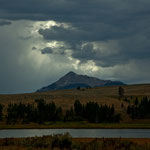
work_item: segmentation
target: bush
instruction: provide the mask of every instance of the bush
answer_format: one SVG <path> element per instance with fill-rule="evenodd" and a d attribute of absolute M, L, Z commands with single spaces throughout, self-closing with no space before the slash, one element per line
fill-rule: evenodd
<path fill-rule="evenodd" d="M 52 141 L 51 147 L 52 149 L 56 147 L 60 148 L 61 149 L 65 149 L 63 148 L 70 149 L 72 144 L 72 140 L 69 134 L 67 133 L 63 135 L 59 134 L 60 135 L 54 135 Z"/>

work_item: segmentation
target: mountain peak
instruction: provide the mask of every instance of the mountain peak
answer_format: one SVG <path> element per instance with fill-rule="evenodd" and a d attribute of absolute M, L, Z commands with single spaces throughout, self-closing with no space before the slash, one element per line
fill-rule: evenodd
<path fill-rule="evenodd" d="M 70 76 L 75 75 L 76 75 L 76 73 L 72 71 L 69 72 L 65 75 L 72 75 Z"/>
<path fill-rule="evenodd" d="M 72 71 L 69 72 L 58 80 L 59 81 L 54 82 L 54 83 L 42 88 L 38 90 L 37 91 L 37 92 L 41 92 L 53 90 L 62 89 L 69 89 L 79 87 L 77 86 L 84 87 L 99 87 L 106 86 L 121 85 L 125 85 L 125 84 L 119 81 L 103 80 L 97 78 L 86 76 L 88 75 L 81 75 L 77 74 Z"/>

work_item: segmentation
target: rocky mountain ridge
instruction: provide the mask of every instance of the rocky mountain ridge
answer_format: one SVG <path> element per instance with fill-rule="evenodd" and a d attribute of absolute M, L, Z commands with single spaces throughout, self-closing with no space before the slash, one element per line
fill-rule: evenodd
<path fill-rule="evenodd" d="M 96 87 L 109 86 L 120 85 L 118 86 L 122 85 L 126 85 L 122 82 L 118 81 L 104 80 L 93 77 L 90 77 L 86 75 L 80 75 L 75 73 L 71 71 L 71 72 L 68 73 L 62 77 L 57 81 L 47 86 L 43 87 L 42 88 L 37 90 L 37 92 L 44 92 L 53 90 L 66 89 L 71 89 L 76 88 L 80 86 L 81 87 Z"/>

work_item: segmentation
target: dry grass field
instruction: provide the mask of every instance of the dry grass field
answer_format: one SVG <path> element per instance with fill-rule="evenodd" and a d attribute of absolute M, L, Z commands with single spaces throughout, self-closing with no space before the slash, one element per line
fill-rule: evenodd
<path fill-rule="evenodd" d="M 116 112 L 122 113 L 121 114 L 123 119 L 122 122 L 131 123 L 133 122 L 126 113 L 126 109 L 125 109 L 128 105 L 128 103 L 122 100 L 118 100 L 118 86 L 112 86 L 110 87 L 102 87 L 87 89 L 83 89 L 79 90 L 75 89 L 69 90 L 60 90 L 47 92 L 35 93 L 20 94 L 6 95 L 0 95 L 0 103 L 6 106 L 5 109 L 9 103 L 16 103 L 20 102 L 25 103 L 32 103 L 37 99 L 42 99 L 46 100 L 46 102 L 54 101 L 57 106 L 60 106 L 65 110 L 73 106 L 75 100 L 79 100 L 84 104 L 90 101 L 98 102 L 100 104 L 114 105 L 115 107 Z M 150 97 L 150 84 L 142 84 L 140 85 L 131 85 L 121 86 L 123 87 L 125 92 L 125 98 L 126 96 L 129 100 L 130 98 L 131 103 L 135 101 L 135 97 L 142 98 L 143 96 L 147 96 Z M 142 122 L 147 122 L 147 120 L 142 120 Z M 122 109 L 121 104 L 125 105 Z M 137 120 L 136 122 L 141 122 Z M 149 119 L 148 122 L 150 122 Z"/>
<path fill-rule="evenodd" d="M 91 138 L 73 138 L 69 136 L 65 135 L 56 135 L 52 137 L 52 136 L 35 137 L 29 138 L 12 138 L 0 139 L 0 149 L 3 150 L 38 150 L 36 149 L 45 150 L 91 150 L 149 150 L 150 148 L 150 139 L 140 139 L 120 138 L 95 138 L 97 139 Z"/>

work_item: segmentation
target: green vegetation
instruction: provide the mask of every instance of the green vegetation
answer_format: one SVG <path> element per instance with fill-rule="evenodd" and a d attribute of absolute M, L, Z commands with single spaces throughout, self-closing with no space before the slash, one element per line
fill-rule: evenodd
<path fill-rule="evenodd" d="M 46 150 L 91 150 L 149 150 L 150 148 L 150 140 L 146 139 L 125 139 L 117 138 L 119 139 L 111 138 L 106 138 L 84 139 L 73 138 L 68 134 L 67 133 L 63 135 L 59 134 L 59 135 L 48 136 L 27 138 L 10 138 L 0 139 L 0 149 L 5 150 L 14 150 L 18 149 L 21 150 L 35 150 L 39 149 Z"/>

